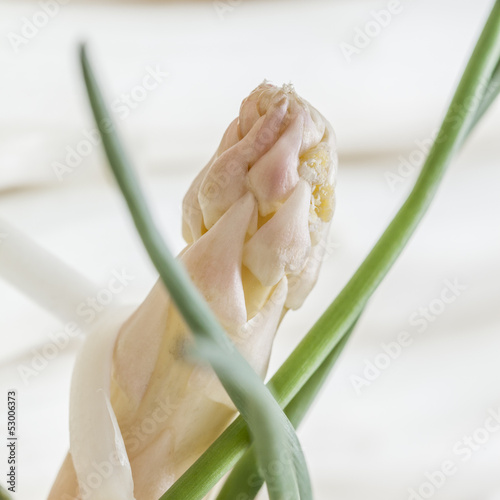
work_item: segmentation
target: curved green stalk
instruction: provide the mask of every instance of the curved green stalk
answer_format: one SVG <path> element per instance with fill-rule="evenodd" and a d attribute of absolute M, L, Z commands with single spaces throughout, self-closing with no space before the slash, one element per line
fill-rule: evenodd
<path fill-rule="evenodd" d="M 347 333 L 331 352 L 320 366 L 292 400 L 285 408 L 285 413 L 295 428 L 299 426 L 335 364 L 355 327 L 355 322 Z M 251 445 L 233 469 L 224 484 L 216 500 L 233 500 L 237 498 L 243 498 L 247 500 L 252 500 L 258 493 L 265 481 L 259 472 L 253 445 Z"/>
<path fill-rule="evenodd" d="M 489 85 L 498 81 L 498 66 L 500 59 L 500 2 L 497 0 L 466 68 L 440 130 L 419 177 L 410 195 L 370 253 L 346 286 L 273 377 L 269 385 L 281 406 L 285 407 L 304 385 L 339 342 L 364 308 L 369 299 L 407 243 L 434 197 L 440 181 L 452 158 L 486 108 L 481 105 Z M 237 419 L 169 490 L 161 499 L 168 500 L 182 498 L 186 500 L 197 500 L 203 497 L 241 457 L 248 442 L 248 435 L 241 419 Z M 496 93 L 491 92 L 486 103 L 491 103 Z"/>
<path fill-rule="evenodd" d="M 270 384 L 275 394 L 279 394 L 284 401 L 291 399 L 312 374 L 360 314 L 373 293 L 400 254 L 427 210 L 437 190 L 444 173 L 452 158 L 464 141 L 474 123 L 481 100 L 500 60 L 500 0 L 496 0 L 495 4 L 459 84 L 435 142 L 432 147 L 414 187 L 407 199 L 369 254 L 348 283 L 272 379 Z M 304 368 L 297 372 L 299 366 Z"/>
<path fill-rule="evenodd" d="M 107 109 L 83 46 L 79 54 L 90 102 L 110 165 L 127 204 L 139 234 L 172 299 L 195 337 L 197 355 L 209 362 L 251 431 L 260 465 L 266 481 L 271 499 L 279 500 L 312 499 L 312 493 L 304 457 L 293 427 L 265 385 L 230 341 L 206 302 L 191 282 L 186 271 L 168 250 L 153 220 L 133 169 L 125 153 Z M 275 467 L 278 463 L 280 467 L 277 472 Z"/>
<path fill-rule="evenodd" d="M 477 110 L 476 114 L 472 123 L 471 124 L 469 132 L 472 132 L 472 130 L 480 120 L 496 98 L 500 92 L 500 61 L 499 61 L 489 81 L 483 96 Z"/>

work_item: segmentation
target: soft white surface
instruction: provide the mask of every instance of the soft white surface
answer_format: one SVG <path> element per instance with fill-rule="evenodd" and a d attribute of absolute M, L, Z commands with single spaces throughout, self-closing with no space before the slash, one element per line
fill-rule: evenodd
<path fill-rule="evenodd" d="M 408 158 L 417 140 L 427 139 L 438 122 L 487 10 L 489 1 L 403 2 L 404 11 L 349 65 L 343 57 L 338 43 L 351 41 L 354 28 L 368 22 L 371 10 L 385 8 L 387 2 L 242 2 L 221 21 L 211 2 L 98 4 L 71 2 L 16 55 L 4 36 L 0 50 L 2 89 L 0 121 L 0 216 L 21 227 L 42 244 L 103 286 L 114 269 L 125 269 L 135 277 L 119 296 L 126 301 L 140 301 L 156 279 L 119 196 L 104 171 L 102 153 L 98 148 L 60 183 L 50 165 L 64 158 L 66 146 L 75 147 L 92 125 L 77 67 L 75 42 L 87 38 L 111 100 L 134 87 L 144 77 L 147 66 L 159 65 L 170 74 L 120 125 L 134 158 L 139 165 L 161 227 L 174 250 L 180 251 L 180 202 L 195 173 L 211 155 L 225 127 L 235 115 L 241 98 L 265 77 L 277 82 L 294 81 L 298 91 L 330 118 L 338 135 L 341 163 L 331 256 L 325 261 L 320 281 L 301 311 L 286 316 L 276 346 L 272 372 L 346 282 L 397 209 L 411 185 L 414 174 L 391 191 L 384 174 L 397 171 L 398 155 Z M 500 407 L 498 357 L 500 347 L 498 302 L 500 289 L 499 179 L 500 173 L 498 135 L 500 116 L 498 103 L 449 171 L 434 205 L 410 245 L 371 301 L 344 356 L 300 432 L 318 500 L 405 499 L 446 459 L 454 459 L 459 468 L 432 497 L 438 500 L 499 499 L 500 432 L 496 433 L 465 463 L 452 451 L 456 442 L 483 425 L 489 410 Z M 0 281 L 2 348 L 0 352 L 1 429 L 5 429 L 5 391 L 14 386 L 19 392 L 20 475 L 18 499 L 44 498 L 68 446 L 68 393 L 76 340 L 25 385 L 19 376 L 17 366 L 30 363 L 51 332 L 60 330 L 59 323 Z M 362 374 L 366 360 L 372 360 L 404 330 L 415 339 L 372 385 L 356 393 L 350 377 Z M 448 278 L 468 286 L 422 334 L 408 320 L 414 312 L 438 298 Z M 35 2 L 4 1 L 0 6 L 1 35 L 20 30 L 22 16 L 30 16 L 39 8 Z M 5 448 L 1 445 L 0 468 L 4 482 Z"/>

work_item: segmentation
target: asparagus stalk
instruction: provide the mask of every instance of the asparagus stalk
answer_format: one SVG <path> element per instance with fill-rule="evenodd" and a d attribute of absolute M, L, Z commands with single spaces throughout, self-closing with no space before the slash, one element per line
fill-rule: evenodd
<path fill-rule="evenodd" d="M 331 128 L 320 114 L 298 96 L 290 86 L 278 88 L 264 82 L 243 102 L 238 119 L 230 125 L 215 155 L 187 193 L 183 207 L 183 232 L 188 245 L 179 258 L 234 343 L 258 373 L 264 376 L 277 326 L 288 309 L 299 307 L 316 281 L 334 204 L 335 145 Z M 109 371 L 109 363 L 100 363 L 98 381 L 109 391 L 113 412 L 120 427 L 133 477 L 135 499 L 154 500 L 187 469 L 235 416 L 235 392 L 229 397 L 211 369 L 198 366 L 187 354 L 193 339 L 160 280 L 145 301 L 116 334 L 110 385 L 102 383 Z M 96 432 L 83 442 L 84 432 L 76 418 L 71 435 L 79 435 L 53 489 L 52 499 L 63 493 L 62 485 L 73 492 L 89 490 L 86 479 L 92 472 L 92 458 L 102 445 L 102 432 Z M 106 485 L 89 491 L 90 498 L 130 498 L 130 483 L 110 477 Z M 127 439 L 131 433 L 154 415 L 167 400 L 168 411 L 144 439 Z M 97 423 L 104 420 L 102 403 L 94 414 L 87 412 L 87 419 Z M 127 192 L 131 180 L 126 171 L 116 175 L 124 175 L 122 187 Z M 286 484 L 286 474 L 282 474 L 281 487 L 294 489 L 293 480 Z M 142 216 L 132 203 L 132 212 L 139 223 Z M 114 444 L 110 442 L 105 451 L 112 454 Z M 132 195 L 126 192 L 129 203 Z M 93 388 L 99 390 L 99 382 Z"/>

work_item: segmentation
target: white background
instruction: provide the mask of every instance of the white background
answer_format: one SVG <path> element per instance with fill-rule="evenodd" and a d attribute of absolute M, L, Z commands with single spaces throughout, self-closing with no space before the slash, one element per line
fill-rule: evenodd
<path fill-rule="evenodd" d="M 401 2 L 402 10 L 349 62 L 342 53 L 341 43 L 352 43 L 357 29 L 363 29 L 375 11 L 388 8 L 385 1 L 241 1 L 222 13 L 212 1 L 180 2 L 69 2 L 25 44 L 15 49 L 11 40 L 41 8 L 39 2 L 0 1 L 0 215 L 98 283 L 105 284 L 113 269 L 125 268 L 136 277 L 119 298 L 134 302 L 142 300 L 156 278 L 107 170 L 98 146 L 60 181 L 54 172 L 54 162 L 64 162 L 67 148 L 76 148 L 93 127 L 78 68 L 77 43 L 86 39 L 110 102 L 138 87 L 150 67 L 158 67 L 169 75 L 118 123 L 140 173 L 163 231 L 175 251 L 181 250 L 180 203 L 188 185 L 213 152 L 226 126 L 237 114 L 240 101 L 265 78 L 278 84 L 289 82 L 330 120 L 337 132 L 340 160 L 337 209 L 331 235 L 333 252 L 324 265 L 319 283 L 302 309 L 287 316 L 280 329 L 270 372 L 274 371 L 351 276 L 408 193 L 417 169 L 391 188 L 386 173 L 397 174 L 401 159 L 419 156 L 416 141 L 428 140 L 441 118 L 490 7 L 491 1 L 415 0 Z M 408 247 L 373 298 L 336 369 L 300 431 L 318 500 L 407 499 L 445 459 L 454 460 L 458 469 L 431 497 L 437 500 L 499 500 L 500 432 L 492 433 L 467 462 L 453 452 L 455 443 L 482 426 L 490 411 L 499 409 L 500 293 L 499 162 L 500 103 L 496 104 L 452 165 L 429 212 Z M 19 391 L 19 499 L 45 498 L 68 446 L 68 394 L 72 365 L 78 342 L 74 342 L 25 384 L 19 375 L 19 365 L 29 366 L 36 353 L 61 324 L 0 280 L 1 392 L 0 443 L 5 441 L 5 390 L 14 387 Z M 358 394 L 351 383 L 353 375 L 363 376 L 364 367 L 404 330 L 414 339 L 380 376 Z M 446 280 L 457 281 L 468 287 L 420 334 L 409 318 L 439 297 Z M 0 445 L 0 481 L 5 484 L 5 447 Z"/>

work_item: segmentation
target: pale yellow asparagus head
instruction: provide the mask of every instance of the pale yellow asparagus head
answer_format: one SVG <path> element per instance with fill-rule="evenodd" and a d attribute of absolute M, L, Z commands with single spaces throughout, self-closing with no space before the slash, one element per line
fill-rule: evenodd
<path fill-rule="evenodd" d="M 265 82 L 260 85 L 243 101 L 238 118 L 230 124 L 214 156 L 192 184 L 183 202 L 183 236 L 188 244 L 195 244 L 237 206 L 241 216 L 229 217 L 224 230 L 230 243 L 244 230 L 244 239 L 241 257 L 241 273 L 248 280 L 243 280 L 247 305 L 254 305 L 247 295 L 254 296 L 255 287 L 274 287 L 285 277 L 289 279 L 285 307 L 295 309 L 300 306 L 316 281 L 324 248 L 325 239 L 335 205 L 334 188 L 336 165 L 335 139 L 331 126 L 317 110 L 298 96 L 290 84 L 280 88 Z M 247 309 L 247 319 L 251 318 L 261 304 Z M 223 266 L 225 247 L 221 245 L 219 265 Z"/>
<path fill-rule="evenodd" d="M 183 234 L 187 244 L 179 257 L 230 337 L 255 370 L 263 377 L 266 372 L 275 332 L 285 312 L 300 307 L 316 281 L 334 208 L 334 183 L 336 164 L 334 136 L 331 127 L 318 111 L 298 96 L 289 84 L 279 88 L 264 81 L 242 102 L 238 118 L 230 124 L 215 154 L 188 190 L 183 205 Z M 100 326 L 89 336 L 77 361 L 72 383 L 71 408 L 71 452 L 53 488 L 50 500 L 58 500 L 67 492 L 79 499 L 104 500 L 126 499 L 155 500 L 191 465 L 228 424 L 235 414 L 235 408 L 212 371 L 199 366 L 185 356 L 192 336 L 159 280 L 148 297 L 121 327 Z M 102 479 L 97 488 L 89 487 L 88 478 L 95 474 L 93 463 L 106 462 L 112 454 L 121 457 L 111 476 Z"/>

